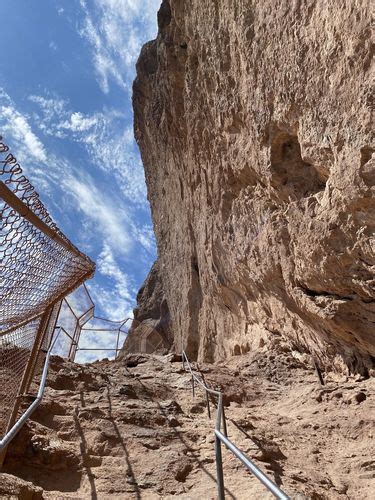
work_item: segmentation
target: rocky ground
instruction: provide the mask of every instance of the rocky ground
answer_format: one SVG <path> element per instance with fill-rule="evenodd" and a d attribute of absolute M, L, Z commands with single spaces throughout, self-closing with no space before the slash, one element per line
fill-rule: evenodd
<path fill-rule="evenodd" d="M 73 364 L 57 357 L 53 359 L 44 401 L 10 447 L 4 469 L 0 476 L 0 498 L 38 499 L 43 498 L 153 499 L 177 497 L 183 499 L 215 499 L 216 495 L 213 429 L 214 421 L 208 419 L 202 392 L 198 389 L 193 400 L 189 376 L 171 356 L 143 356 L 132 355 L 120 362 L 104 361 L 86 365 Z M 280 341 L 269 348 L 229 359 L 225 364 L 211 365 L 200 364 L 199 368 L 206 381 L 224 390 L 229 437 L 294 499 L 371 499 L 375 493 L 374 426 L 374 379 L 339 377 L 331 373 L 324 374 L 327 383 L 322 387 L 309 359 L 287 349 Z M 225 448 L 223 452 L 226 495 L 228 499 L 265 499 L 271 497 L 260 483 L 246 472 L 240 463 Z"/>

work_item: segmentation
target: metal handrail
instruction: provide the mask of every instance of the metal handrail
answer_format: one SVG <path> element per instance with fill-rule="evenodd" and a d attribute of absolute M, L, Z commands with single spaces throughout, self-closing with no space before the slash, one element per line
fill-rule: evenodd
<path fill-rule="evenodd" d="M 210 388 L 194 373 L 185 351 L 182 351 L 182 363 L 185 370 L 185 362 L 192 377 L 192 381 L 193 397 L 195 393 L 194 380 L 205 390 L 208 413 L 209 417 L 211 416 L 210 411 L 208 393 L 212 394 L 218 397 L 216 421 L 214 430 L 215 436 L 215 450 L 216 462 L 217 478 L 218 496 L 219 500 L 225 500 L 225 494 L 221 448 L 221 442 L 244 464 L 246 468 L 260 480 L 274 496 L 280 500 L 290 500 L 290 498 L 272 481 L 244 454 L 235 446 L 233 442 L 228 439 L 226 421 L 223 404 L 223 395 L 221 391 Z M 221 432 L 221 424 L 223 423 L 223 432 Z"/>
<path fill-rule="evenodd" d="M 49 360 L 53 349 L 57 339 L 61 331 L 61 328 L 58 328 L 58 330 L 53 341 L 50 346 L 46 354 L 43 370 L 40 383 L 38 392 L 36 398 L 33 402 L 5 435 L 0 441 L 0 452 L 2 452 L 9 444 L 22 427 L 31 414 L 32 414 L 40 403 L 42 399 L 44 393 L 46 381 L 49 365 Z"/>

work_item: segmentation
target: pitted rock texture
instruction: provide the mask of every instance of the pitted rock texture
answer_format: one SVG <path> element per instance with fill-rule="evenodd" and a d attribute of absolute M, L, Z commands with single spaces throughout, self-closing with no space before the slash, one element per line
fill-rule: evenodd
<path fill-rule="evenodd" d="M 45 396 L 41 404 L 11 444 L 0 477 L 0 499 L 90 499 L 163 500 L 171 498 L 213 500 L 217 499 L 214 439 L 215 401 L 211 400 L 212 419 L 207 416 L 205 396 L 198 386 L 193 399 L 190 375 L 184 371 L 180 362 L 173 362 L 173 355 L 164 356 L 132 355 L 120 361 L 103 361 L 87 365 L 79 365 L 54 357 L 52 361 Z M 223 389 L 229 438 L 293 499 L 350 500 L 372 500 L 375 486 L 374 435 L 374 413 L 375 379 L 324 373 L 325 387 L 321 386 L 307 356 L 291 350 L 278 336 L 271 348 L 265 346 L 240 358 L 233 357 L 221 364 L 200 364 L 194 367 L 210 386 Z M 223 458 L 226 498 L 240 500 L 268 500 L 274 497 L 223 447 Z"/>
<path fill-rule="evenodd" d="M 371 93 L 370 76 L 370 2 L 263 0 L 169 0 L 164 0 L 158 15 L 159 29 L 157 39 L 144 45 L 139 58 L 133 96 L 136 138 L 141 149 L 158 248 L 160 273 L 171 319 L 175 351 L 185 348 L 192 357 L 207 361 L 222 359 L 231 354 L 240 354 L 268 342 L 277 332 L 287 338 L 295 348 L 312 354 L 328 367 L 367 374 L 375 357 L 374 243 L 375 211 L 374 191 L 375 169 L 370 114 Z"/>

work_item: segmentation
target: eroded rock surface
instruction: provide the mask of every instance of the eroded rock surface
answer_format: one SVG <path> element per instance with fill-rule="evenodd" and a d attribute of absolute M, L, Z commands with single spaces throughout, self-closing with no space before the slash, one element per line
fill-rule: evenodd
<path fill-rule="evenodd" d="M 50 499 L 167 499 L 172 498 L 213 500 L 217 499 L 214 441 L 215 402 L 211 400 L 212 420 L 207 417 L 204 394 L 198 389 L 193 400 L 190 377 L 172 355 L 162 356 L 133 355 L 118 362 L 103 361 L 84 366 L 53 358 L 44 400 L 10 446 L 3 471 L 0 475 L 0 498 L 27 500 Z M 200 364 L 199 369 L 206 382 L 223 390 L 229 438 L 293 498 L 320 499 L 324 500 L 371 499 L 375 488 L 374 435 L 374 378 L 337 376 L 333 373 L 324 373 L 325 386 L 321 386 L 308 357 L 290 349 L 279 336 L 272 345 L 238 357 L 234 357 L 219 365 Z M 261 500 L 273 498 L 256 479 L 248 474 L 240 463 L 223 448 L 224 474 L 227 498 L 241 500 Z"/>
<path fill-rule="evenodd" d="M 321 363 L 339 370 L 367 373 L 372 366 L 375 354 L 374 247 L 375 208 L 374 193 L 375 168 L 370 116 L 370 2 L 272 1 L 164 0 L 158 15 L 159 31 L 157 39 L 145 45 L 140 55 L 134 87 L 135 134 L 142 153 L 159 254 L 159 268 L 174 335 L 174 350 L 185 348 L 192 357 L 208 361 L 246 352 L 268 342 L 276 334 L 282 334 L 299 351 L 312 353 Z"/>

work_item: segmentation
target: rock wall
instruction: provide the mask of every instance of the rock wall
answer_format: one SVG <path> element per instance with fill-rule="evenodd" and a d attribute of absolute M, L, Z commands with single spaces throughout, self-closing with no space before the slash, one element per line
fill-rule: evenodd
<path fill-rule="evenodd" d="M 164 0 L 158 14 L 158 37 L 144 46 L 139 58 L 133 96 L 136 138 L 141 150 L 158 248 L 158 263 L 174 336 L 174 349 L 186 348 L 191 357 L 212 361 L 250 350 L 280 336 L 287 338 L 295 349 L 313 354 L 321 364 L 343 370 L 369 372 L 375 356 L 374 324 L 375 320 L 373 231 L 375 224 L 374 182 L 375 178 L 370 116 L 370 1 L 261 0 Z"/>
<path fill-rule="evenodd" d="M 164 296 L 161 274 L 157 260 L 152 267 L 150 272 L 137 295 L 137 306 L 134 310 L 134 319 L 128 333 L 122 350 L 119 355 L 119 359 L 123 359 L 126 354 L 139 352 L 150 353 L 171 348 L 173 341 L 173 337 L 170 326 L 170 316 L 167 302 Z"/>

